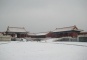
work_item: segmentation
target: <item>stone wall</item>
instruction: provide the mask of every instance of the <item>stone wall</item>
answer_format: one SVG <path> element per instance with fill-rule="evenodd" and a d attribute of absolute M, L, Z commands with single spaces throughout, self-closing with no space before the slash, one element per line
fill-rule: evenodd
<path fill-rule="evenodd" d="M 0 33 L 0 41 L 11 41 L 11 36 L 7 35 L 1 35 Z"/>

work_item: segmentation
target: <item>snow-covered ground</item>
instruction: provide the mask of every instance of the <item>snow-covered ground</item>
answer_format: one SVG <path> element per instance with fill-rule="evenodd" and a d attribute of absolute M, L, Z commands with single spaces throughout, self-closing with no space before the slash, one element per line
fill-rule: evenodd
<path fill-rule="evenodd" d="M 87 60 L 87 43 L 85 42 L 47 42 L 49 41 L 45 42 L 22 42 L 17 41 L 13 42 L 0 42 L 0 60 Z"/>

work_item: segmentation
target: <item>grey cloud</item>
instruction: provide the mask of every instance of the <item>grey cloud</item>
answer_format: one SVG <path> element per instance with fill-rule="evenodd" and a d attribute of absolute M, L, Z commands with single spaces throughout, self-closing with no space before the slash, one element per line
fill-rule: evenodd
<path fill-rule="evenodd" d="M 77 25 L 78 27 L 87 31 L 86 24 L 87 26 L 86 21 L 87 23 L 87 1 L 85 0 L 7 0 L 9 1 L 5 0 L 1 0 L 2 2 L 2 4 L 0 6 L 1 10 L 0 8 L 0 21 L 1 21 L 0 23 L 1 31 L 5 30 L 5 29 L 8 25 L 11 26 L 21 26 L 19 27 L 23 26 L 28 30 L 31 32 L 42 32 L 52 30 L 59 27 L 71 26 L 72 25 Z"/>

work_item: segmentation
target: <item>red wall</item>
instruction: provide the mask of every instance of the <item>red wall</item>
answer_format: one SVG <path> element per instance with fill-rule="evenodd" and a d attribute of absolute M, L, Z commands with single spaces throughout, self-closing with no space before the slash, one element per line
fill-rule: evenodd
<path fill-rule="evenodd" d="M 78 33 L 74 32 L 72 32 L 71 36 L 73 37 L 77 37 L 78 35 Z"/>
<path fill-rule="evenodd" d="M 73 32 L 66 34 L 55 35 L 55 34 L 51 32 L 47 34 L 47 37 L 57 38 L 62 37 L 69 37 L 67 36 L 73 37 L 77 37 L 78 35 L 78 33 L 77 32 Z"/>

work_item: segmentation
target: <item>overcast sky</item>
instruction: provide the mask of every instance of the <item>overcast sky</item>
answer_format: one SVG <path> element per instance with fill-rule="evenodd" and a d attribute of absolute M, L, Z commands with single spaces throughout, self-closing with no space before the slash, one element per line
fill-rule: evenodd
<path fill-rule="evenodd" d="M 0 0 L 0 31 L 6 31 L 7 26 L 14 27 L 25 27 L 27 31 L 29 31 L 33 33 L 41 32 L 45 32 L 53 30 L 56 28 L 66 27 L 76 25 L 79 29 L 83 29 L 83 30 L 87 31 L 87 0 Z"/>

